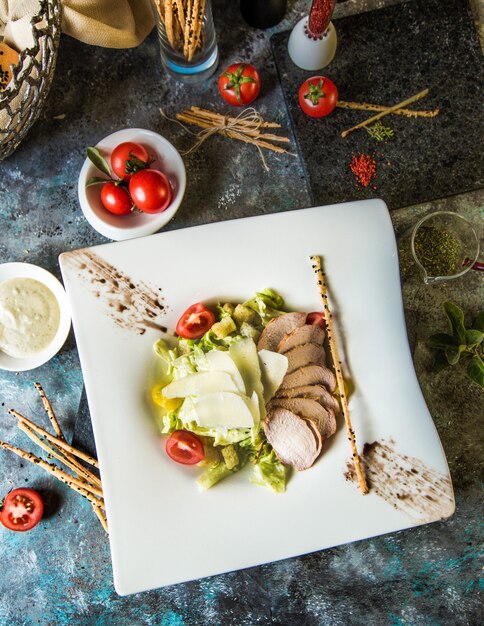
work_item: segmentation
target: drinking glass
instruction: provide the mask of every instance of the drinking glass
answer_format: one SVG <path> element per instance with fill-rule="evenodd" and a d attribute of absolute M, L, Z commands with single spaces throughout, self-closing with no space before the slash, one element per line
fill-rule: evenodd
<path fill-rule="evenodd" d="M 152 0 L 160 46 L 161 60 L 164 66 L 171 77 L 186 82 L 196 82 L 207 78 L 215 72 L 218 64 L 218 47 L 210 0 Z"/>

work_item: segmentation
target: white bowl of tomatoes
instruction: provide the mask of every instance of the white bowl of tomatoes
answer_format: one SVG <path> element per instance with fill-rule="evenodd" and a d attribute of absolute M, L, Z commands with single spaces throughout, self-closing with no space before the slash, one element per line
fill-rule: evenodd
<path fill-rule="evenodd" d="M 186 175 L 184 163 L 179 153 L 171 143 L 159 134 L 145 129 L 131 128 L 115 132 L 101 140 L 95 147 L 88 149 L 89 155 L 81 169 L 78 182 L 78 197 L 83 214 L 92 227 L 107 238 L 118 241 L 145 236 L 156 232 L 171 220 L 180 206 L 186 187 Z"/>

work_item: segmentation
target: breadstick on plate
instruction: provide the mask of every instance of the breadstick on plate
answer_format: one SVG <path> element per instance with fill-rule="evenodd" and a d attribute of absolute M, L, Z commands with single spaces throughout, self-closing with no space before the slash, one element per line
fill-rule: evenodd
<path fill-rule="evenodd" d="M 369 491 L 364 472 L 361 464 L 361 460 L 357 450 L 355 435 L 351 422 L 341 367 L 332 325 L 332 315 L 329 308 L 327 289 L 322 268 L 320 256 L 311 256 L 312 267 L 315 271 L 323 307 L 323 312 L 326 324 L 326 329 L 332 357 L 336 375 L 337 384 L 339 392 L 349 440 L 352 450 L 354 465 L 360 488 L 365 496 Z"/>

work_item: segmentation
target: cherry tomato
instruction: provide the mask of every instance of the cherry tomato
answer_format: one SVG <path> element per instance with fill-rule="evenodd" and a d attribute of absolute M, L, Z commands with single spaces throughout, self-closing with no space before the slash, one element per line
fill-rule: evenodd
<path fill-rule="evenodd" d="M 101 201 L 104 207 L 110 212 L 117 215 L 125 215 L 130 213 L 133 207 L 133 203 L 127 191 L 122 187 L 111 181 L 109 181 L 103 185 L 101 192 Z"/>
<path fill-rule="evenodd" d="M 35 527 L 42 517 L 44 508 L 42 499 L 39 493 L 31 489 L 25 488 L 17 488 L 10 492 L 5 498 L 2 506 L 0 510 L 0 521 L 6 528 L 16 531 L 27 531 Z"/>
<path fill-rule="evenodd" d="M 186 339 L 197 339 L 203 336 L 211 327 L 215 322 L 215 315 L 206 306 L 201 303 L 196 303 L 189 307 L 182 315 L 178 321 L 176 328 L 176 331 L 179 336 Z"/>
<path fill-rule="evenodd" d="M 124 142 L 115 147 L 111 155 L 111 166 L 114 173 L 123 180 L 128 181 L 134 173 L 149 166 L 150 158 L 146 149 L 140 144 L 132 142 Z"/>
<path fill-rule="evenodd" d="M 230 104 L 234 106 L 244 106 L 249 104 L 255 100 L 259 94 L 260 90 L 260 78 L 258 72 L 252 65 L 240 63 L 230 65 L 225 72 L 220 75 L 218 82 L 219 91 L 223 98 Z"/>
<path fill-rule="evenodd" d="M 163 172 L 154 169 L 148 168 L 135 173 L 129 181 L 129 192 L 133 201 L 137 208 L 146 213 L 155 213 L 163 211 L 169 206 L 172 198 L 172 189 L 168 178 Z"/>
<path fill-rule="evenodd" d="M 320 312 L 310 312 L 312 313 L 308 313 L 306 320 L 306 324 L 316 324 L 318 325 L 324 330 L 326 326 L 326 321 L 325 323 L 324 315 Z"/>
<path fill-rule="evenodd" d="M 166 443 L 165 449 L 168 456 L 173 460 L 179 463 L 187 465 L 193 465 L 198 463 L 204 459 L 205 453 L 203 444 L 199 438 L 191 432 L 182 430 L 177 430 L 170 435 Z"/>
<path fill-rule="evenodd" d="M 312 117 L 322 117 L 327 115 L 333 111 L 338 100 L 338 93 L 336 85 L 328 78 L 321 76 L 315 76 L 306 80 L 300 87 L 298 96 L 300 105 L 304 113 Z"/>

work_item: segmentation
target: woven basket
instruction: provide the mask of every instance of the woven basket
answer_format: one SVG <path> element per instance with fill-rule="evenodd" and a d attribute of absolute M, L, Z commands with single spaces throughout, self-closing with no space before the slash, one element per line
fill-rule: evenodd
<path fill-rule="evenodd" d="M 0 93 L 0 161 L 12 154 L 39 116 L 48 93 L 53 79 L 61 31 L 61 0 L 40 0 L 39 13 L 31 19 L 31 25 L 34 42 L 34 46 L 19 53 L 19 61 L 12 74 L 12 79 L 6 89 Z"/>

